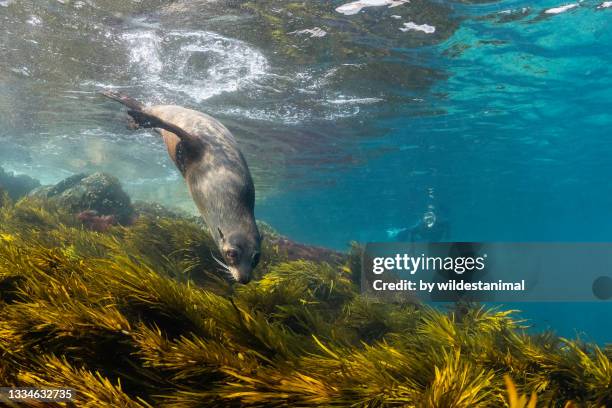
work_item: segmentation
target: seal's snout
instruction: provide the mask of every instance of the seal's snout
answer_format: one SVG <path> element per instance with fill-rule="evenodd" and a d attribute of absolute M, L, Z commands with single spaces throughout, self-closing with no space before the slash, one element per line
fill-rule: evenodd
<path fill-rule="evenodd" d="M 255 228 L 255 234 L 251 235 L 240 232 L 225 235 L 219 227 L 218 230 L 219 248 L 223 256 L 225 262 L 224 266 L 228 269 L 234 281 L 243 284 L 250 282 L 252 276 L 252 272 L 259 262 L 260 258 L 260 250 L 261 240 L 258 232 Z"/>
<path fill-rule="evenodd" d="M 236 267 L 231 267 L 230 265 L 230 272 L 233 279 L 237 282 L 241 284 L 246 284 L 250 282 L 251 280 L 251 269 L 244 269 Z"/>
<path fill-rule="evenodd" d="M 250 282 L 251 278 L 250 275 L 251 274 L 239 277 L 238 282 L 242 284 L 246 284 Z"/>

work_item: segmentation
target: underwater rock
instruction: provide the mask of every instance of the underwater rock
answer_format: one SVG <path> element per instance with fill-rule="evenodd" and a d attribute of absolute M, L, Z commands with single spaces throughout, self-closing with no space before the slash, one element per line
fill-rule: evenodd
<path fill-rule="evenodd" d="M 91 175 L 78 174 L 63 180 L 53 186 L 44 186 L 32 192 L 31 196 L 50 199 L 61 206 L 67 208 L 71 213 L 79 214 L 79 218 L 86 224 L 96 228 L 104 228 L 103 224 L 114 222 L 127 226 L 133 222 L 135 214 L 130 198 L 122 188 L 118 179 L 105 173 L 95 173 Z M 109 217 L 96 219 L 96 217 L 105 217 Z"/>
<path fill-rule="evenodd" d="M 276 249 L 276 255 L 285 261 L 306 260 L 304 261 L 324 262 L 333 265 L 345 264 L 349 259 L 349 253 L 336 251 L 328 248 L 304 244 L 292 240 L 280 234 L 270 225 L 260 220 L 256 223 L 266 246 L 272 247 Z"/>
<path fill-rule="evenodd" d="M 189 218 L 194 222 L 203 224 L 200 217 L 194 216 L 190 216 L 186 213 L 177 209 L 170 209 L 159 203 L 137 200 L 132 205 L 137 216 L 148 216 L 153 219 L 170 218 Z"/>
<path fill-rule="evenodd" d="M 304 260 L 309 261 L 324 262 L 334 265 L 338 265 L 346 263 L 349 257 L 349 253 L 336 251 L 328 248 L 304 244 L 294 241 L 287 237 L 280 234 L 270 225 L 258 219 L 257 225 L 263 240 L 263 244 L 268 248 L 275 248 L 275 256 L 285 261 Z M 135 201 L 133 205 L 135 212 L 138 217 L 150 218 L 154 220 L 171 219 L 186 221 L 197 225 L 205 231 L 206 226 L 201 217 L 188 214 L 179 210 L 167 208 L 163 204 L 141 201 Z"/>
<path fill-rule="evenodd" d="M 40 186 L 40 182 L 26 175 L 16 175 L 13 173 L 4 171 L 0 166 L 0 189 L 6 191 L 12 200 L 16 200 L 28 194 L 32 190 Z"/>
<path fill-rule="evenodd" d="M 97 211 L 93 210 L 87 210 L 82 212 L 77 215 L 77 219 L 90 229 L 94 231 L 101 232 L 105 232 L 109 230 L 113 226 L 118 224 L 117 219 L 115 215 L 98 215 Z"/>
<path fill-rule="evenodd" d="M 291 260 L 299 260 L 297 259 L 310 260 L 320 262 L 325 262 L 331 264 L 341 264 L 345 262 L 347 258 L 347 254 L 322 247 L 306 245 L 289 240 L 282 240 L 277 243 L 287 251 L 288 259 Z"/>

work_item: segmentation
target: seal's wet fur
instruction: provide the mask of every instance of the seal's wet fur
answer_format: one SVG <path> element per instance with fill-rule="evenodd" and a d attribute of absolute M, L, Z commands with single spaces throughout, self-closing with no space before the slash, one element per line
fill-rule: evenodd
<path fill-rule="evenodd" d="M 170 156 L 186 180 L 190 192 L 210 232 L 216 241 L 225 261 L 219 263 L 230 272 L 233 278 L 243 284 L 250 280 L 252 269 L 257 265 L 259 258 L 261 238 L 255 221 L 254 212 L 255 190 L 251 175 L 245 160 L 238 147 L 235 138 L 223 124 L 206 114 L 178 106 L 168 105 L 146 106 L 126 95 L 112 91 L 104 91 L 103 95 L 126 105 L 132 121 L 132 127 L 154 128 L 158 129 L 167 147 Z"/>

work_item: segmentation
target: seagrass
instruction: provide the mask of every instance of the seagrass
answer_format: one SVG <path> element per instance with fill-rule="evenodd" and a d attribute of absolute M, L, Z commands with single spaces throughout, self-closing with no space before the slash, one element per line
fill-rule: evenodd
<path fill-rule="evenodd" d="M 45 201 L 26 199 L 14 204 L 5 194 L 0 199 L 0 383 L 7 386 L 72 387 L 79 407 L 146 407 L 249 406 L 490 407 L 560 407 L 607 407 L 612 403 L 612 345 L 602 347 L 576 339 L 563 339 L 551 333 L 532 333 L 514 311 L 463 304 L 443 309 L 401 302 L 385 303 L 360 295 L 357 287 L 359 268 L 358 246 L 354 244 L 345 266 L 302 260 L 290 261 L 272 244 L 264 242 L 257 280 L 245 286 L 231 286 L 217 270 L 213 258 L 215 244 L 192 218 L 143 213 L 132 227 L 116 226 L 104 233 L 86 230 L 75 217 Z"/>

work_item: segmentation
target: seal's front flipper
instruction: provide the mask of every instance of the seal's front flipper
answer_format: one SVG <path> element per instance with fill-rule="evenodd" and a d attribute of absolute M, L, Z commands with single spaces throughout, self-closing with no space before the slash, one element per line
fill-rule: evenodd
<path fill-rule="evenodd" d="M 204 147 L 203 141 L 199 138 L 173 124 L 163 120 L 157 116 L 138 110 L 128 110 L 128 113 L 138 127 L 149 128 L 157 128 L 166 130 L 176 135 L 192 153 L 200 152 Z"/>

